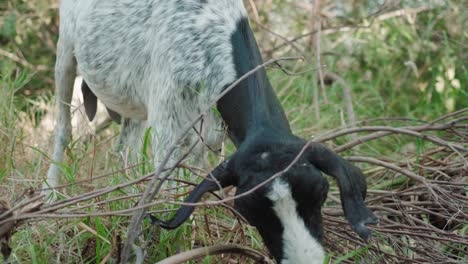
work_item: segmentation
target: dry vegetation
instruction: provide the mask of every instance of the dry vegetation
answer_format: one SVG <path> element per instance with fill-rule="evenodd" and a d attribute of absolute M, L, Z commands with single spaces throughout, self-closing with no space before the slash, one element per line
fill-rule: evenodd
<path fill-rule="evenodd" d="M 363 169 L 369 185 L 367 203 L 380 218 L 380 225 L 372 227 L 374 237 L 369 242 L 361 241 L 344 220 L 337 188 L 333 184 L 324 208 L 325 242 L 329 263 L 468 263 L 468 120 L 467 21 L 467 7 L 460 1 L 304 1 L 246 0 L 257 38 L 265 58 L 303 56 L 305 61 L 287 61 L 269 65 L 269 74 L 294 130 L 300 136 L 326 144 Z M 105 263 L 119 260 L 124 245 L 135 234 L 137 247 L 131 261 L 156 262 L 175 255 L 163 263 L 177 263 L 198 257 L 190 263 L 224 263 L 271 262 L 260 237 L 232 208 L 232 189 L 223 198 L 213 194 L 196 212 L 192 220 L 173 232 L 151 226 L 149 218 L 143 219 L 141 228 L 128 232 L 132 217 L 142 208 L 137 204 L 155 174 L 147 151 L 149 142 L 144 143 L 141 163 L 122 166 L 122 157 L 112 154 L 112 146 L 118 127 L 112 124 L 82 137 L 75 137 L 63 166 L 65 185 L 59 188 L 59 200 L 48 205 L 37 191 L 49 164 L 49 134 L 42 125 L 52 104 L 54 51 L 57 34 L 57 5 L 55 0 L 8 0 L 0 4 L 0 248 L 12 263 Z M 145 208 L 163 218 L 169 217 L 190 190 L 222 157 L 211 155 L 207 169 L 194 168 L 182 163 L 178 171 L 170 175 L 168 170 L 155 173 L 175 183 L 157 191 Z M 234 147 L 227 142 L 222 154 L 229 155 Z M 207 252 L 220 255 L 205 257 Z"/>

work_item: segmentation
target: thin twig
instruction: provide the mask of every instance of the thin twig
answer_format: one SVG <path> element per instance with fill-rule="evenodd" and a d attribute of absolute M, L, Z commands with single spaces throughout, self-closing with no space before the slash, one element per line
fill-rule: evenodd
<path fill-rule="evenodd" d="M 250 248 L 234 244 L 229 244 L 225 245 L 217 245 L 200 248 L 195 249 L 183 252 L 160 261 L 156 264 L 174 264 L 185 263 L 189 261 L 198 259 L 206 256 L 224 254 L 238 254 L 243 255 L 253 260 L 257 263 L 273 264 L 274 262 L 264 255 L 257 251 Z"/>
<path fill-rule="evenodd" d="M 0 49 L 0 55 L 20 64 L 34 71 L 45 71 L 49 69 L 47 66 L 43 65 L 34 65 L 23 59 L 22 59 L 16 55 L 7 51 Z"/>

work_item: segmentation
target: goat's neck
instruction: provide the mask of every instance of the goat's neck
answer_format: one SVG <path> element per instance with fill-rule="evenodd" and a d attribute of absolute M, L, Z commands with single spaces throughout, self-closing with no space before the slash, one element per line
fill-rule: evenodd
<path fill-rule="evenodd" d="M 235 87 L 218 102 L 218 109 L 227 126 L 230 137 L 237 147 L 241 144 L 248 138 L 256 137 L 262 134 L 265 136 L 276 134 L 292 135 L 284 112 L 267 78 L 266 72 L 263 68 L 248 77 Z M 234 63 L 238 77 L 240 77 L 262 63 L 262 59 L 256 42 L 247 20 L 241 20 L 238 24 L 237 30 L 232 34 L 232 42 Z"/>
<path fill-rule="evenodd" d="M 218 109 L 227 127 L 229 135 L 233 142 L 237 147 L 249 138 L 261 136 L 274 136 L 280 134 L 288 135 L 291 134 L 288 122 L 280 105 L 264 73 L 259 73 L 239 85 L 221 99 L 218 104 Z"/>

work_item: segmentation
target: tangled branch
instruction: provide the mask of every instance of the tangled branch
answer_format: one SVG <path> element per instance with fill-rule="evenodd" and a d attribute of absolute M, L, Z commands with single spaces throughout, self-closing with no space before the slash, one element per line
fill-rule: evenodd
<path fill-rule="evenodd" d="M 367 204 L 380 218 L 380 226 L 371 227 L 374 234 L 373 240 L 367 245 L 352 231 L 344 218 L 337 190 L 333 188 L 323 210 L 325 231 L 325 247 L 335 254 L 345 254 L 356 252 L 354 256 L 344 260 L 344 263 L 353 263 L 360 257 L 382 263 L 409 262 L 416 263 L 433 262 L 454 263 L 463 261 L 462 256 L 468 255 L 468 244 L 463 226 L 468 218 L 468 198 L 465 191 L 468 186 L 467 116 L 468 108 L 417 126 L 367 126 L 340 129 L 314 138 L 311 142 L 331 142 L 354 133 L 364 134 L 336 148 L 338 152 L 352 151 L 355 146 L 370 144 L 387 136 L 397 137 L 405 135 L 414 136 L 428 143 L 429 147 L 422 153 L 405 154 L 405 158 L 394 160 L 386 158 L 352 154 L 346 157 L 349 161 L 363 164 L 367 171 L 368 181 L 375 184 L 368 187 Z M 147 182 L 152 179 L 159 188 L 164 180 L 171 180 L 170 173 L 177 167 L 173 166 L 127 182 L 95 190 L 50 204 L 44 204 L 43 198 L 30 191 L 24 194 L 21 200 L 10 202 L 2 201 L 0 211 L 0 246 L 3 254 L 9 255 L 8 243 L 16 227 L 26 222 L 41 221 L 49 219 L 63 219 L 93 217 L 129 217 L 144 210 L 148 211 L 155 207 L 170 204 L 179 204 L 195 206 L 209 206 L 222 205 L 233 213 L 236 224 L 224 224 L 210 220 L 211 216 L 199 212 L 194 215 L 196 219 L 202 214 L 204 221 L 199 222 L 208 233 L 215 228 L 220 232 L 236 232 L 243 234 L 243 226 L 245 222 L 230 205 L 237 197 L 226 191 L 226 195 L 215 200 L 207 201 L 194 204 L 185 204 L 174 200 L 186 193 L 186 187 L 197 184 L 190 181 L 176 180 L 181 184 L 174 189 L 182 193 L 171 197 L 166 189 L 156 189 L 157 197 L 133 207 L 116 210 L 101 210 L 91 213 L 86 209 L 93 208 L 102 208 L 117 201 L 130 201 L 143 200 L 144 194 L 140 193 L 121 195 L 121 191 L 127 188 L 147 186 Z M 208 254 L 237 253 L 255 259 L 263 259 L 267 264 L 268 260 L 260 253 L 241 246 L 225 245 L 226 246 L 203 247 L 182 253 L 161 263 L 178 263 L 183 260 L 194 259 Z M 132 242 L 131 246 L 140 258 L 144 260 L 148 243 L 141 249 Z M 60 186 L 61 190 L 84 184 L 86 182 L 77 182 L 73 185 Z M 157 209 L 149 212 L 167 212 L 173 209 Z M 135 237 L 140 235 L 140 231 L 129 229 Z M 93 181 L 111 176 L 107 174 L 100 177 L 94 177 Z M 193 169 L 199 174 L 199 169 L 180 165 L 188 169 Z M 165 176 L 161 179 L 154 176 L 159 174 Z M 281 176 L 281 172 L 271 178 Z"/>

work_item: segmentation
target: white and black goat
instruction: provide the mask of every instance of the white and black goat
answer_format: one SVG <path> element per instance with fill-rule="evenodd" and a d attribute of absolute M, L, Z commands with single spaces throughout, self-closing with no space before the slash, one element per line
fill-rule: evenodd
<path fill-rule="evenodd" d="M 70 101 L 77 67 L 84 79 L 83 91 L 88 101 L 88 114 L 92 117 L 94 101 L 99 98 L 106 107 L 125 118 L 120 139 L 122 143 L 136 148 L 147 127 L 152 127 L 154 152 L 157 158 L 163 157 L 168 146 L 172 145 L 184 127 L 230 84 L 263 62 L 248 21 L 245 9 L 241 0 L 62 0 L 60 11 L 61 16 L 56 68 L 56 83 L 59 111 L 53 160 L 59 163 L 70 137 Z M 296 164 L 282 176 L 249 195 L 235 201 L 235 207 L 260 233 L 273 256 L 279 263 L 322 263 L 325 254 L 321 244 L 322 236 L 321 207 L 327 197 L 328 183 L 320 171 L 337 179 L 345 214 L 353 229 L 363 238 L 369 238 L 370 232 L 365 225 L 376 221 L 375 215 L 365 206 L 366 184 L 361 171 L 322 145 L 313 143 L 304 153 Z M 220 165 L 194 189 L 185 202 L 196 202 L 207 192 L 231 185 L 236 186 L 238 194 L 249 190 L 288 166 L 305 145 L 305 141 L 293 135 L 283 110 L 267 78 L 265 70 L 261 69 L 243 81 L 216 103 L 222 118 L 211 112 L 196 126 L 203 131 L 191 131 L 179 149 L 189 146 L 201 137 L 204 144 L 216 149 L 222 139 L 223 121 L 231 139 L 237 147 L 237 152 Z M 169 222 L 157 221 L 163 228 L 176 228 L 188 219 L 194 208 L 183 206 Z M 45 185 L 57 186 L 59 169 L 54 162 L 49 170 Z M 193 155 L 198 157 L 204 148 L 201 142 Z"/>

